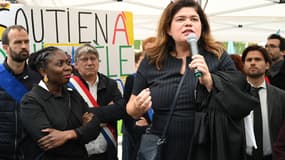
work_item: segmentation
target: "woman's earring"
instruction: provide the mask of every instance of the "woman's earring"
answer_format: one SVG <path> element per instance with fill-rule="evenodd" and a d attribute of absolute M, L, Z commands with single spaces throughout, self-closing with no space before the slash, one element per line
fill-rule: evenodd
<path fill-rule="evenodd" d="M 48 81 L 48 79 L 47 75 L 45 75 L 43 80 L 46 84 Z"/>

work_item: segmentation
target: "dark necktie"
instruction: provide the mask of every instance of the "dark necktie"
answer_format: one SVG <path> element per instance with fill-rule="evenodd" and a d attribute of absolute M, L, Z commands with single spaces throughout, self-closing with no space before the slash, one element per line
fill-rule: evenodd
<path fill-rule="evenodd" d="M 253 149 L 252 156 L 253 160 L 262 160 L 263 156 L 263 142 L 262 144 L 263 138 L 262 120 L 261 107 L 261 105 L 259 104 L 254 110 L 254 130 L 256 141 L 256 143 L 258 148 L 257 149 Z M 258 93 L 261 88 L 257 88 L 251 87 L 251 94 L 257 98 L 258 98 L 259 101 L 259 95 Z"/>

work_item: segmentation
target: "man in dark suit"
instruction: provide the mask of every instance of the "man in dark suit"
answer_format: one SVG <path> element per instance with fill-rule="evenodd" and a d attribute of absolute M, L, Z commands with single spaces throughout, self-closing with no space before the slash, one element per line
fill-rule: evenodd
<path fill-rule="evenodd" d="M 263 160 L 272 160 L 272 145 L 275 141 L 285 116 L 285 91 L 278 88 L 265 82 L 264 78 L 266 71 L 270 68 L 271 60 L 265 48 L 255 45 L 248 47 L 244 50 L 242 55 L 242 59 L 244 66 L 244 71 L 247 77 L 248 83 L 254 88 L 258 88 L 257 96 L 260 100 L 260 105 L 255 108 L 250 114 L 249 116 L 253 117 L 253 128 L 256 145 L 250 146 L 247 145 L 247 157 L 250 160 L 256 160 L 254 159 Z M 247 143 L 248 145 L 248 136 L 247 138 Z"/>
<path fill-rule="evenodd" d="M 284 84 L 285 78 L 285 65 L 284 61 L 285 47 L 285 39 L 279 35 L 277 34 L 272 34 L 267 38 L 267 42 L 265 46 L 266 50 L 267 50 L 269 55 L 272 60 L 272 66 L 270 67 L 268 76 L 271 84 L 275 86 L 284 90 L 285 90 L 285 82 Z"/>

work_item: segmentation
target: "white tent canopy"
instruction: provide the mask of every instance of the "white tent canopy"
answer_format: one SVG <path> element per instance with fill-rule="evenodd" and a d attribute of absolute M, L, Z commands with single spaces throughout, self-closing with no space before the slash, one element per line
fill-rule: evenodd
<path fill-rule="evenodd" d="M 267 36 L 272 33 L 279 31 L 281 35 L 285 35 L 285 5 L 272 0 L 207 0 L 201 0 L 202 7 L 204 7 L 209 19 L 212 31 L 216 39 L 220 41 L 229 41 L 260 42 L 265 41 Z M 24 4 L 35 6 L 44 6 L 80 8 L 98 10 L 108 10 L 131 11 L 134 15 L 134 35 L 135 39 L 144 39 L 150 36 L 156 36 L 156 31 L 157 23 L 163 10 L 170 2 L 170 0 L 145 0 L 141 1 L 135 0 L 124 0 L 120 2 L 112 0 L 37 0 L 21 0 Z"/>

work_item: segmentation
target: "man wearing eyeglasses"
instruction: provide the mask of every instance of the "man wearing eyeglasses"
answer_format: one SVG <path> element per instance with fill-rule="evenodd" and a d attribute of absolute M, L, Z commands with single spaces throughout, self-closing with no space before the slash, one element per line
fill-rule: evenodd
<path fill-rule="evenodd" d="M 75 50 L 75 75 L 70 80 L 71 83 L 84 99 L 88 103 L 89 107 L 111 107 L 112 104 L 119 106 L 124 112 L 124 100 L 117 86 L 116 81 L 99 72 L 99 53 L 95 47 L 89 44 L 84 44 Z M 106 124 L 101 124 L 102 129 L 101 132 L 97 138 L 86 145 L 86 148 L 89 156 L 87 160 L 117 160 L 117 121 L 110 122 Z M 121 115 L 117 112 L 112 114 L 114 115 L 107 114 L 104 116 L 112 117 L 117 114 L 117 115 Z M 106 117 L 99 117 L 102 118 L 108 118 Z"/>
<path fill-rule="evenodd" d="M 265 46 L 272 60 L 272 65 L 269 70 L 268 74 L 268 78 L 269 78 L 271 84 L 275 86 L 284 90 L 285 90 L 285 82 L 284 84 L 285 78 L 285 65 L 284 61 L 285 49 L 285 39 L 279 35 L 277 34 L 272 34 L 267 38 L 267 42 Z"/>

